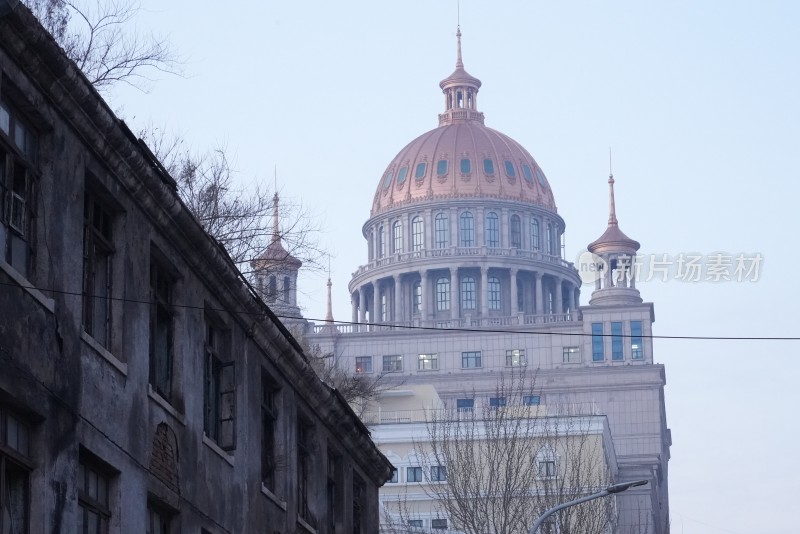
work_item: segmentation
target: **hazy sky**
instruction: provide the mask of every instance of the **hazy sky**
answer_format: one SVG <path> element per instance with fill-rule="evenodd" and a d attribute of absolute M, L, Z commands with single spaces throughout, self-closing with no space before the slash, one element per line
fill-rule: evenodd
<path fill-rule="evenodd" d="M 796 247 L 800 113 L 800 2 L 752 1 L 461 1 L 465 68 L 483 81 L 478 102 L 488 125 L 512 137 L 528 149 L 547 174 L 566 225 L 566 255 L 570 260 L 604 231 L 607 217 L 608 149 L 612 147 L 620 228 L 642 243 L 643 255 L 762 255 L 757 282 L 666 281 L 641 284 L 642 297 L 656 305 L 655 334 L 677 336 L 800 336 L 796 311 L 800 265 Z M 331 253 L 335 318 L 350 319 L 347 284 L 353 271 L 368 258 L 361 230 L 384 168 L 407 142 L 435 126 L 444 101 L 437 83 L 455 68 L 456 0 L 242 2 L 144 1 L 139 29 L 166 35 L 186 60 L 184 78 L 160 76 L 147 95 L 124 87 L 108 97 L 112 106 L 135 128 L 151 121 L 180 134 L 198 150 L 224 144 L 232 152 L 243 184 L 272 183 L 275 164 L 282 196 L 303 202 L 326 231 L 321 239 Z M 667 416 L 673 439 L 669 481 L 673 532 L 677 534 L 724 533 L 796 533 L 800 387 L 800 341 L 656 340 L 655 360 L 665 364 Z M 325 274 L 302 278 L 304 312 L 308 318 L 325 317 Z"/>

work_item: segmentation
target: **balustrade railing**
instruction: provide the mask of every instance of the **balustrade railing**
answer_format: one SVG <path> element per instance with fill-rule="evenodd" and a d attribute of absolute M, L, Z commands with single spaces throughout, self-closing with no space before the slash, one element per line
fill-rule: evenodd
<path fill-rule="evenodd" d="M 484 328 L 507 327 L 531 325 L 548 325 L 558 323 L 570 323 L 578 320 L 578 313 L 574 311 L 560 314 L 522 314 L 511 316 L 467 317 L 447 319 L 440 319 L 407 321 L 392 323 L 360 323 L 336 324 L 326 323 L 313 325 L 314 334 L 335 333 L 342 334 L 383 332 L 396 331 L 412 327 L 451 329 L 460 328 Z"/>

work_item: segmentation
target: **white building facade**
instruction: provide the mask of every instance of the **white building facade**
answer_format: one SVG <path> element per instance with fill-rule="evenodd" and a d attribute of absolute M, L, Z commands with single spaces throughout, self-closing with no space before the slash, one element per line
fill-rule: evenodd
<path fill-rule="evenodd" d="M 575 415 L 606 415 L 616 455 L 618 482 L 646 478 L 651 484 L 619 496 L 618 532 L 669 533 L 668 473 L 671 439 L 666 420 L 664 397 L 665 367 L 654 362 L 652 342 L 653 304 L 643 302 L 635 285 L 635 256 L 640 244 L 620 231 L 613 198 L 613 177 L 609 179 L 610 211 L 606 232 L 587 248 L 604 268 L 598 277 L 587 305 L 580 306 L 581 278 L 574 264 L 563 258 L 562 245 L 566 222 L 559 216 L 550 182 L 529 152 L 508 136 L 487 127 L 476 103 L 481 82 L 464 71 L 459 30 L 457 69 L 439 84 L 446 98 L 438 127 L 409 142 L 388 165 L 377 186 L 370 215 L 362 230 L 367 243 L 367 262 L 358 267 L 349 285 L 352 308 L 351 324 L 312 326 L 307 338 L 357 373 L 371 374 L 391 383 L 432 385 L 445 405 L 464 407 L 493 402 L 498 375 L 521 366 L 536 374 L 536 389 L 525 402 L 534 402 Z M 384 409 L 367 424 L 402 424 L 405 415 Z"/>

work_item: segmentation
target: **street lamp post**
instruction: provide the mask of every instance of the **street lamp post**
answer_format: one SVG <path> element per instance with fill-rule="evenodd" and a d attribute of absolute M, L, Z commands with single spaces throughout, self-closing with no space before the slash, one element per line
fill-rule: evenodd
<path fill-rule="evenodd" d="M 640 480 L 636 481 L 620 483 L 611 485 L 604 489 L 596 493 L 585 496 L 553 507 L 544 512 L 534 523 L 530 530 L 530 534 L 535 534 L 545 520 L 551 515 L 563 509 L 592 500 L 614 494 L 620 493 L 633 487 L 640 486 L 647 484 L 648 480 Z"/>

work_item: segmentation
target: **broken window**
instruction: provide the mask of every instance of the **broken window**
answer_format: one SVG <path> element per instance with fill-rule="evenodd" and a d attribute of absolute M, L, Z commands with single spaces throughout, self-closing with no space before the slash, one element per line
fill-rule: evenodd
<path fill-rule="evenodd" d="M 310 503 L 312 492 L 310 487 L 312 482 L 313 470 L 313 425 L 308 421 L 299 417 L 297 427 L 297 465 L 298 487 L 298 506 L 300 517 L 313 527 L 316 528 L 316 522 L 313 516 Z"/>
<path fill-rule="evenodd" d="M 173 510 L 159 502 L 148 499 L 147 508 L 147 527 L 146 534 L 170 534 L 172 531 L 172 519 L 175 514 Z"/>
<path fill-rule="evenodd" d="M 150 315 L 149 382 L 156 393 L 169 402 L 172 398 L 173 340 L 174 330 L 172 306 L 171 302 L 174 285 L 174 278 L 163 262 L 152 257 L 150 267 L 150 300 L 151 304 Z"/>
<path fill-rule="evenodd" d="M 38 145 L 37 135 L 28 127 L 15 109 L 7 101 L 0 101 L 0 196 L 2 200 L 0 204 L 0 250 L 2 259 L 24 275 L 29 277 L 32 266 L 32 259 L 34 247 L 35 189 L 37 178 L 36 157 Z"/>
<path fill-rule="evenodd" d="M 230 359 L 229 332 L 221 328 L 214 322 L 206 318 L 206 325 L 204 371 L 204 429 L 207 436 L 218 444 L 223 450 L 230 451 L 235 449 L 235 362 Z"/>
<path fill-rule="evenodd" d="M 85 197 L 84 210 L 84 253 L 83 276 L 83 320 L 84 330 L 103 346 L 108 347 L 110 331 L 111 309 L 111 287 L 112 283 L 111 260 L 114 250 L 112 238 L 112 214 L 99 200 L 94 194 L 87 193 Z"/>
<path fill-rule="evenodd" d="M 109 501 L 109 486 L 113 475 L 105 465 L 83 453 L 80 459 L 77 485 L 79 490 L 78 497 L 79 512 L 78 517 L 78 534 L 107 533 L 111 516 Z"/>
<path fill-rule="evenodd" d="M 29 524 L 29 507 L 30 497 L 29 466 L 22 462 L 29 456 L 29 441 L 30 435 L 28 426 L 22 419 L 0 406 L 0 533 L 21 534 L 28 532 Z"/>
<path fill-rule="evenodd" d="M 276 489 L 277 451 L 276 443 L 277 439 L 277 427 L 278 411 L 277 400 L 279 392 L 277 385 L 266 371 L 262 369 L 261 376 L 261 386 L 262 392 L 261 407 L 262 429 L 261 463 L 262 483 L 267 489 L 274 493 Z"/>

